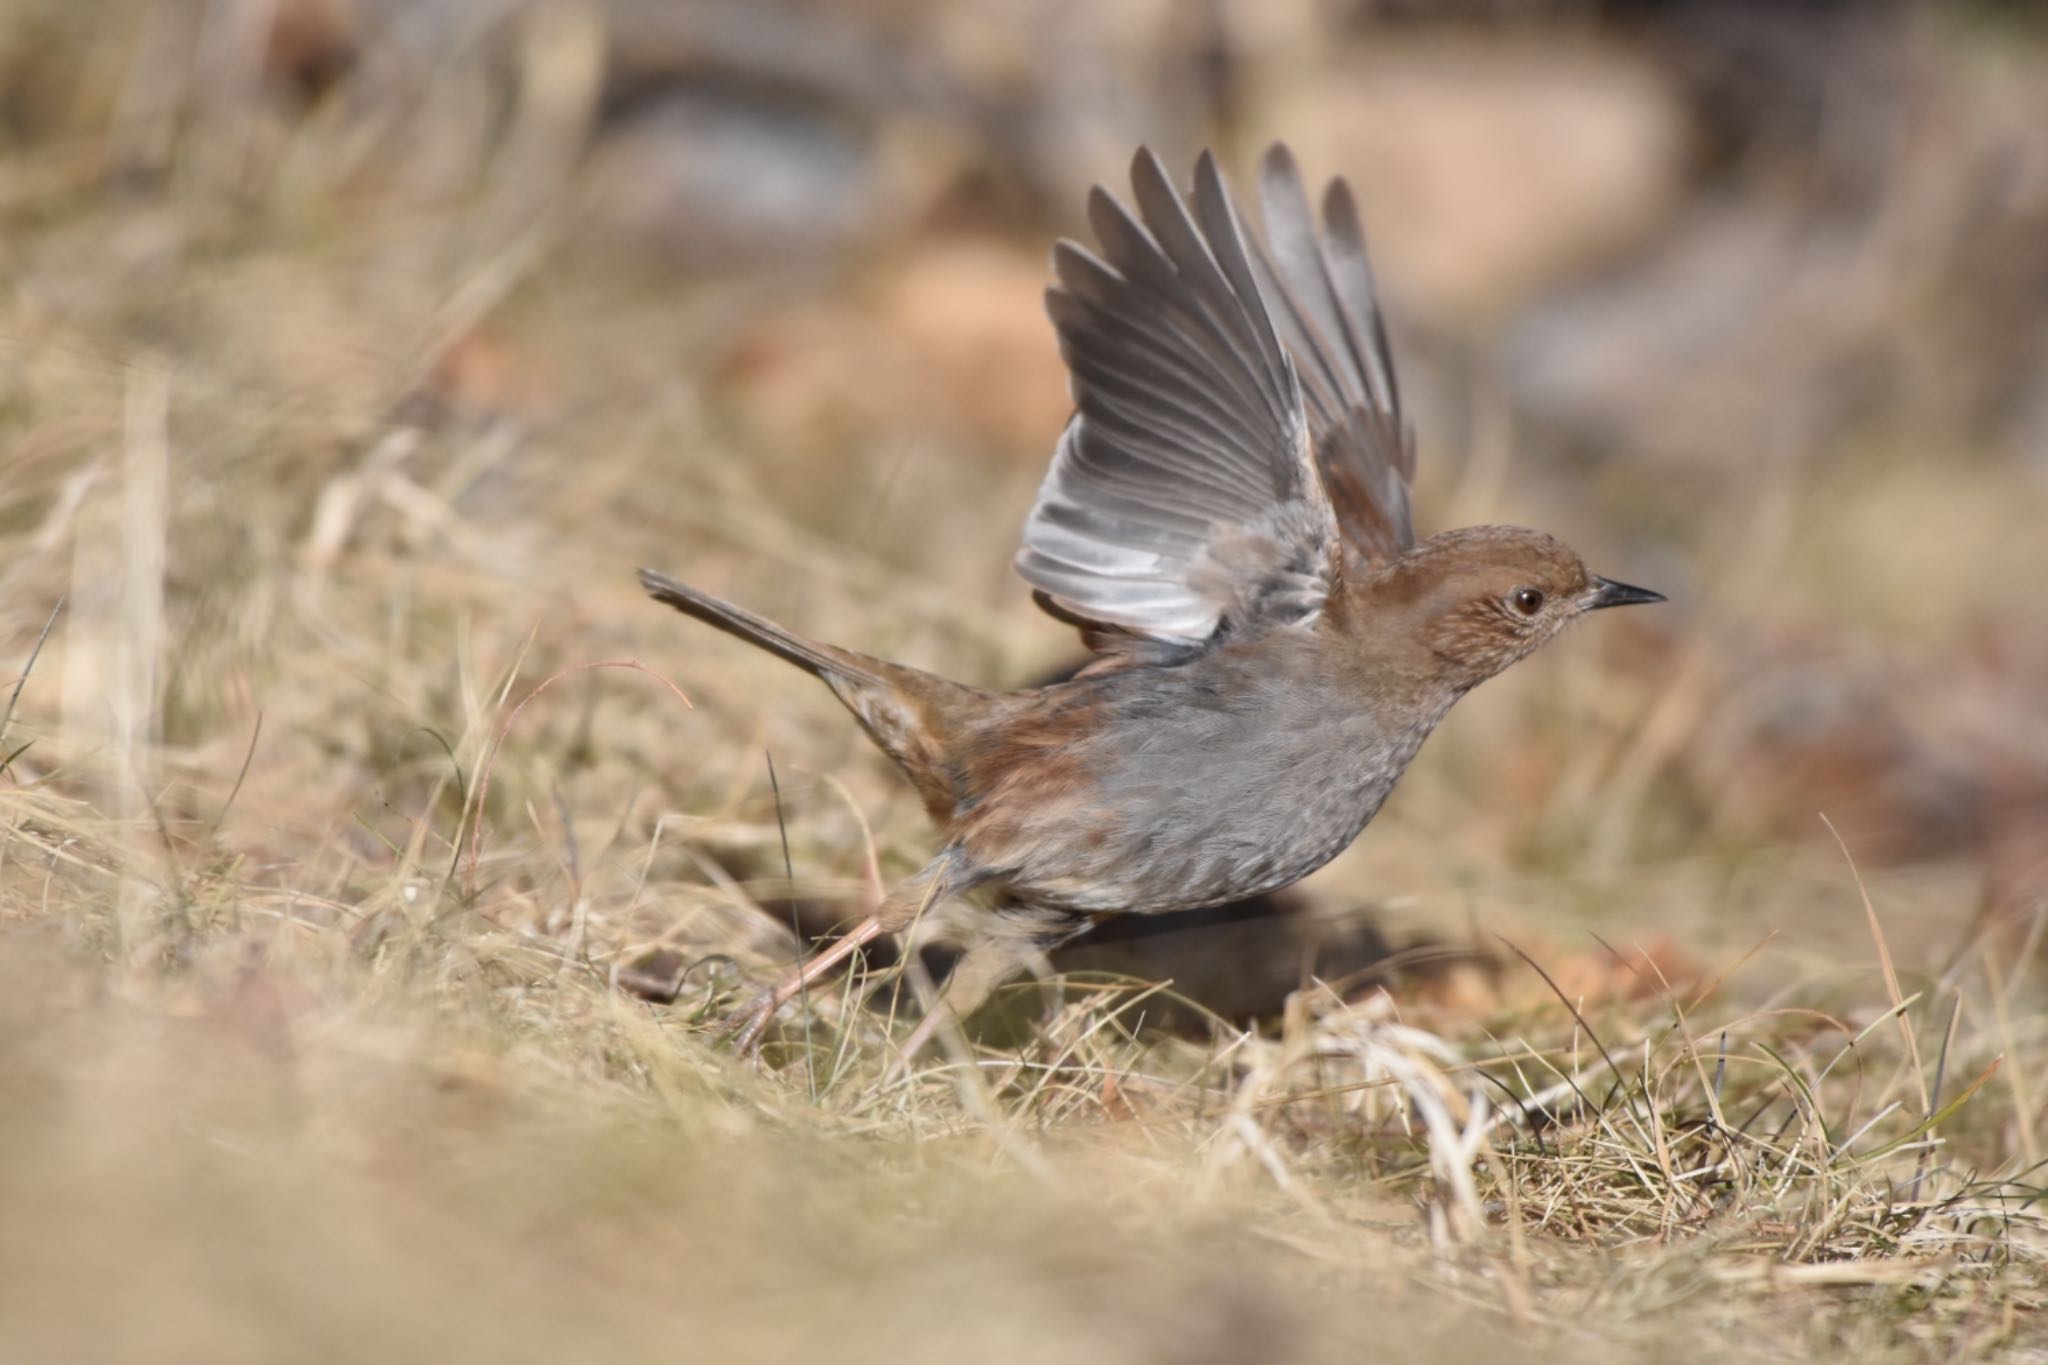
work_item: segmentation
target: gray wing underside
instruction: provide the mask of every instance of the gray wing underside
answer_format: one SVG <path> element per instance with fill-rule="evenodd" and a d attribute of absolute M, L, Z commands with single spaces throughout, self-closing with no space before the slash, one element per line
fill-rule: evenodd
<path fill-rule="evenodd" d="M 1199 159 L 1191 202 L 1183 199 L 1154 155 L 1141 149 L 1131 170 L 1137 216 L 1099 188 L 1089 198 L 1089 217 L 1102 254 L 1062 241 L 1047 302 L 1069 368 L 1076 407 L 1026 526 L 1017 566 L 1052 614 L 1083 625 L 1094 644 L 1121 633 L 1176 645 L 1198 645 L 1222 629 L 1257 630 L 1314 620 L 1348 562 L 1390 559 L 1414 542 L 1406 494 L 1412 454 L 1355 212 L 1341 183 L 1332 187 L 1320 237 L 1291 159 L 1276 146 L 1262 167 L 1261 198 L 1270 244 L 1262 246 L 1247 233 L 1212 158 Z"/>
<path fill-rule="evenodd" d="M 1263 303 L 1245 237 L 1215 164 L 1206 154 L 1197 165 L 1192 203 L 1183 200 L 1154 155 L 1141 149 L 1131 170 L 1137 217 L 1099 188 L 1090 195 L 1089 215 L 1101 256 L 1068 241 L 1057 245 L 1047 302 L 1070 373 L 1076 406 L 1025 528 L 1017 569 L 1061 616 L 1163 641 L 1194 643 L 1209 639 L 1226 620 L 1234 630 L 1309 620 L 1321 609 L 1340 561 L 1334 515 L 1315 468 L 1300 384 Z"/>

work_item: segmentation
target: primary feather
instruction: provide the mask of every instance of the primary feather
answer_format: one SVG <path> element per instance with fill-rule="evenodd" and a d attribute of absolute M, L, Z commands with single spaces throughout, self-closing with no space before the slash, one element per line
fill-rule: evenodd
<path fill-rule="evenodd" d="M 1398 383 L 1355 203 L 1345 181 L 1332 181 L 1324 197 L 1323 229 L 1319 234 L 1299 171 L 1285 145 L 1274 145 L 1261 161 L 1260 205 L 1269 250 L 1255 250 L 1253 264 L 1276 329 L 1300 371 L 1316 458 L 1350 553 L 1370 563 L 1389 562 L 1415 545 L 1409 491 L 1414 469 L 1413 433 L 1402 413 Z"/>

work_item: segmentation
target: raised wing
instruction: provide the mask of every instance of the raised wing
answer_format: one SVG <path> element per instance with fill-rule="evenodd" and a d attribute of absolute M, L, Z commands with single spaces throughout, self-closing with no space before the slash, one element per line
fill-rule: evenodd
<path fill-rule="evenodd" d="M 1269 312 L 1254 255 L 1213 159 L 1205 153 L 1197 164 L 1192 206 L 1178 194 L 1156 156 L 1141 149 L 1131 167 L 1137 218 L 1099 187 L 1090 195 L 1089 215 L 1102 255 L 1063 240 L 1053 253 L 1057 279 L 1046 299 L 1068 365 L 1076 406 L 1024 531 L 1017 567 L 1049 610 L 1100 635 L 1123 633 L 1194 646 L 1219 632 L 1267 629 L 1314 619 L 1336 581 L 1345 557 L 1332 504 L 1318 472 L 1301 384 Z"/>
<path fill-rule="evenodd" d="M 1253 246 L 1252 267 L 1275 328 L 1299 372 L 1315 455 L 1351 558 L 1368 562 L 1391 560 L 1415 544 L 1409 493 L 1414 469 L 1414 434 L 1402 414 L 1398 385 L 1356 207 L 1347 183 L 1334 179 L 1325 191 L 1320 235 L 1297 165 L 1285 145 L 1275 144 L 1262 159 L 1259 190 L 1267 247 Z"/>

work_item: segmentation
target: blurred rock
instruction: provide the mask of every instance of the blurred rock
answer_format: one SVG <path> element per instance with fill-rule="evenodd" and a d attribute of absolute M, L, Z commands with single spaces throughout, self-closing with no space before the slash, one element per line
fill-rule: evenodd
<path fill-rule="evenodd" d="M 1855 244 L 1841 233 L 1809 233 L 1769 206 L 1739 205 L 1695 217 L 1645 261 L 1563 293 L 1535 308 L 1508 330 L 1501 349 L 1502 375 L 1519 410 L 1556 430 L 1561 440 L 1644 459 L 1678 461 L 1712 456 L 1723 465 L 1781 458 L 1810 433 L 1839 422 L 1856 397 L 1853 366 L 1846 363 L 1867 323 L 1867 300 L 1851 288 Z"/>
<path fill-rule="evenodd" d="M 618 988 L 653 1003 L 670 1004 L 676 999 L 691 960 L 673 947 L 657 946 L 642 953 L 617 967 L 614 973 L 614 982 Z"/>
<path fill-rule="evenodd" d="M 1383 287 L 1398 310 L 1440 320 L 1476 320 L 1497 316 L 1536 290 L 1606 261 L 1656 228 L 1676 204 L 1686 170 L 1689 124 L 1680 92 L 1652 64 L 1621 47 L 1524 36 L 1482 43 L 1379 32 L 1306 70 L 1277 54 L 1259 73 L 1261 133 L 1288 139 L 1312 177 L 1347 174 L 1358 194 Z"/>
<path fill-rule="evenodd" d="M 893 254 L 870 271 L 862 288 L 834 302 L 806 302 L 764 311 L 733 332 L 714 372 L 718 389 L 759 445 L 779 450 L 848 445 L 900 430 L 907 413 L 944 448 L 970 454 L 986 449 L 1035 463 L 1046 459 L 1070 411 L 1065 372 L 1041 299 L 1049 273 L 1040 254 L 986 239 L 938 239 L 916 252 Z"/>
<path fill-rule="evenodd" d="M 1110 5 L 1076 5 L 1067 0 L 1011 0 L 998 10 L 926 0 L 601 0 L 613 40 L 615 85 L 631 94 L 693 86 L 777 91 L 864 121 L 876 129 L 958 148 L 962 186 L 999 216 L 974 215 L 975 224 L 1065 219 L 1090 181 L 1112 174 L 1138 140 L 1205 141 L 1219 95 L 1212 62 L 1220 37 L 1220 0 L 1124 0 Z"/>
<path fill-rule="evenodd" d="M 1050 276 L 1043 252 L 1022 252 L 989 240 L 937 243 L 904 261 L 884 286 L 877 321 L 903 345 L 920 381 L 920 393 L 947 417 L 984 440 L 1039 458 L 1049 452 L 1071 409 L 1066 370 L 1044 312 L 1043 295 Z"/>
<path fill-rule="evenodd" d="M 1888 176 L 1909 99 L 1913 50 L 1909 5 L 1896 0 L 1608 0 L 1601 6 L 1611 31 L 1631 37 L 1677 78 L 1697 116 L 1702 169 L 1713 171 L 1799 166 L 1811 172 L 1804 188 L 1823 197 L 1867 201 Z"/>
<path fill-rule="evenodd" d="M 928 24 L 904 23 L 897 5 L 818 3 L 813 0 L 598 0 L 610 39 L 610 63 L 615 87 L 632 93 L 685 86 L 768 89 L 807 94 L 811 103 L 876 114 L 889 109 L 941 109 L 958 99 L 941 54 L 934 51 Z"/>
<path fill-rule="evenodd" d="M 873 133 L 837 114 L 760 93 L 680 88 L 665 91 L 611 121 L 590 165 L 585 194 L 596 219 L 696 270 L 717 273 L 773 264 L 783 270 L 814 269 L 865 236 L 881 232 L 896 211 L 883 178 Z"/>
<path fill-rule="evenodd" d="M 1921 428 L 2026 445 L 2048 359 L 2041 300 L 2048 297 L 2048 147 L 2037 131 L 2048 124 L 2048 86 L 2030 62 L 1943 51 L 1940 41 L 1919 43 L 1918 60 L 1889 62 L 1883 85 L 1868 90 L 1830 66 L 1805 74 L 1837 138 L 1744 123 L 1749 154 L 1723 171 L 1674 230 L 1622 268 L 1556 292 L 1512 326 L 1503 347 L 1503 375 L 1515 403 L 1563 442 L 1714 467 L 1825 450 L 1856 433 Z M 1903 36 L 1881 23 L 1857 42 L 1888 52 Z M 1808 98 L 1786 94 L 1782 117 L 1807 107 Z"/>
<path fill-rule="evenodd" d="M 272 6 L 262 62 L 265 79 L 274 86 L 281 86 L 308 100 L 319 98 L 336 85 L 358 61 L 362 36 L 362 18 L 352 0 L 270 0 Z"/>

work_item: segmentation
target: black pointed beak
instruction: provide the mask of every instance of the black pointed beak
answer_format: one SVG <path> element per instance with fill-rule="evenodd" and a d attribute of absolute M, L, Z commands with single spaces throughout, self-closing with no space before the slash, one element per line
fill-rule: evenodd
<path fill-rule="evenodd" d="M 1627 605 L 1657 603 L 1667 601 L 1664 595 L 1655 591 L 1618 582 L 1595 576 L 1595 590 L 1586 609 L 1593 610 Z"/>

